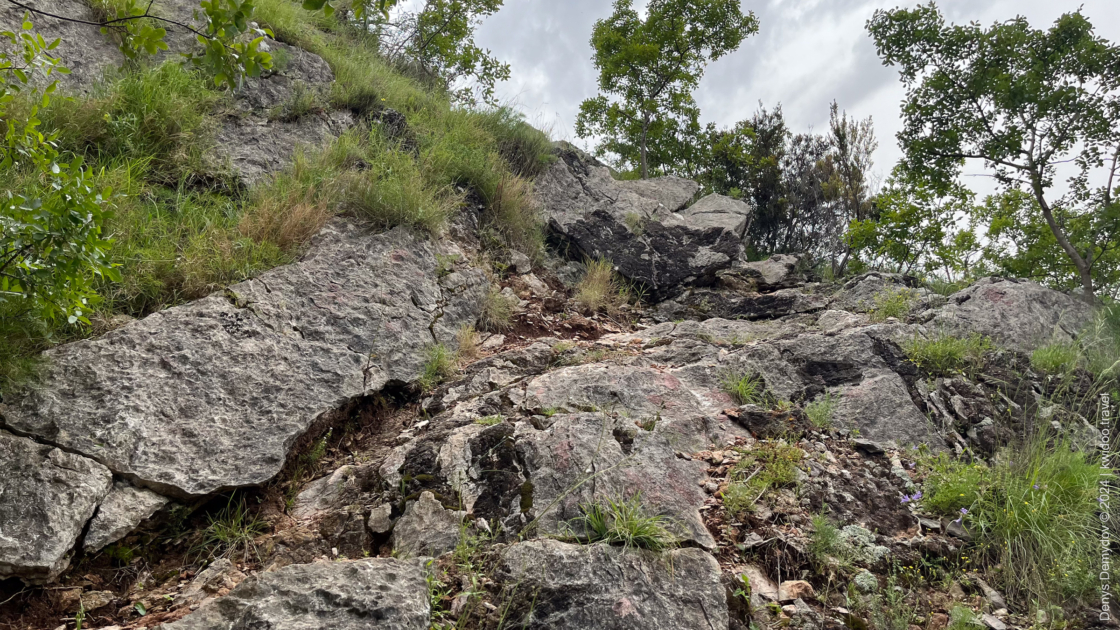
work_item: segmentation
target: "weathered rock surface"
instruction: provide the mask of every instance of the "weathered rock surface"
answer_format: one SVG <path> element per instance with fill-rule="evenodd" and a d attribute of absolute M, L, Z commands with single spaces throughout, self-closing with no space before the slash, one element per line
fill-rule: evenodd
<path fill-rule="evenodd" d="M 466 512 L 446 509 L 431 492 L 426 491 L 421 493 L 418 501 L 410 502 L 403 515 L 394 526 L 391 540 L 395 551 L 400 552 L 404 557 L 427 556 L 437 556 L 454 549 L 460 537 L 462 524 Z"/>
<path fill-rule="evenodd" d="M 571 255 L 610 259 L 622 275 L 647 287 L 653 296 L 660 297 L 674 293 L 682 286 L 711 283 L 716 272 L 729 266 L 740 256 L 743 231 L 750 212 L 747 205 L 728 198 L 714 197 L 705 199 L 679 213 L 671 211 L 664 203 L 677 205 L 691 187 L 683 186 L 679 181 L 621 185 L 612 178 L 608 168 L 568 145 L 558 149 L 559 160 L 535 182 L 535 191 L 548 219 L 549 228 L 558 238 L 574 247 Z"/>
<path fill-rule="evenodd" d="M 112 475 L 105 467 L 89 459 L 0 430 L 0 464 L 5 472 L 0 477 L 0 578 L 19 577 L 29 583 L 42 583 L 53 579 L 68 567 L 71 550 L 100 501 L 108 494 L 112 485 Z"/>
<path fill-rule="evenodd" d="M 725 590 L 720 581 L 720 567 L 713 557 L 698 549 L 679 549 L 662 556 L 649 552 L 597 545 L 587 547 L 550 540 L 540 540 L 510 546 L 502 552 L 500 569 L 509 582 L 517 584 L 518 591 L 527 594 L 518 610 L 511 611 L 513 618 L 527 628 L 564 630 L 683 629 L 724 630 L 729 624 Z"/>
<path fill-rule="evenodd" d="M 165 630 L 232 630 L 242 628 L 267 628 L 278 630 L 329 628 L 340 630 L 363 630 L 373 627 L 389 630 L 428 630 L 430 619 L 429 597 L 423 571 L 419 564 L 387 558 L 295 565 L 249 577 L 228 594 L 178 621 L 160 626 Z"/>
<path fill-rule="evenodd" d="M 617 181 L 618 186 L 645 198 L 657 201 L 664 208 L 663 212 L 674 213 L 685 209 L 700 191 L 700 185 L 691 180 L 671 175 L 645 180 L 637 180 Z"/>
<path fill-rule="evenodd" d="M 1049 289 L 1031 281 L 994 278 L 985 278 L 950 297 L 947 305 L 923 316 L 927 330 L 958 334 L 977 333 L 988 336 L 1001 345 L 1018 351 L 1029 352 L 1040 346 L 1053 341 L 1068 341 L 1081 332 L 1092 319 L 1092 307 L 1076 297 Z"/>
<path fill-rule="evenodd" d="M 150 517 L 169 502 L 167 498 L 148 490 L 134 487 L 127 483 L 117 481 L 106 498 L 101 503 L 83 542 L 84 549 L 88 552 L 95 552 L 124 537 L 146 519 Z"/>
<path fill-rule="evenodd" d="M 217 295 L 151 315 L 98 338 L 49 350 L 50 367 L 41 385 L 17 396 L 3 411 L 3 421 L 9 427 L 95 459 L 136 484 L 167 494 L 189 497 L 266 482 L 282 468 L 288 449 L 316 418 L 358 396 L 377 391 L 391 381 L 408 382 L 419 376 L 427 348 L 437 341 L 449 342 L 460 324 L 473 322 L 488 284 L 480 270 L 466 269 L 455 273 L 458 289 L 446 290 L 436 279 L 435 246 L 400 229 L 372 237 L 354 223 L 340 221 L 326 226 L 303 261 L 269 271 Z"/>
<path fill-rule="evenodd" d="M 60 58 L 63 66 L 70 70 L 70 75 L 54 74 L 64 88 L 80 92 L 88 91 L 107 72 L 111 72 L 125 60 L 114 43 L 100 33 L 98 27 L 55 18 L 40 14 L 35 14 L 30 17 L 37 31 L 48 43 L 57 38 L 61 40 L 58 47 L 51 51 L 51 55 Z M 30 0 L 27 5 L 43 12 L 89 22 L 98 20 L 90 5 L 80 0 Z M 0 6 L 0 30 L 20 32 L 26 9 L 7 2 Z M 8 47 L 10 42 L 5 41 L 1 46 Z"/>

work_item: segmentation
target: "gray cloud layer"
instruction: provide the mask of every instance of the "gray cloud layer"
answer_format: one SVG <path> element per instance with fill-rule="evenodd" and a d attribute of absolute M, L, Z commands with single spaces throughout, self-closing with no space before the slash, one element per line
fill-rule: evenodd
<path fill-rule="evenodd" d="M 710 65 L 696 97 L 705 120 L 728 126 L 752 114 L 760 100 L 769 108 L 780 102 L 794 131 L 827 128 L 829 103 L 834 99 L 849 113 L 861 118 L 873 116 L 880 145 L 876 158 L 878 172 L 885 175 L 900 155 L 893 137 L 899 127 L 899 107 L 903 93 L 894 69 L 883 67 L 863 26 L 875 9 L 917 4 L 892 0 L 773 0 L 743 3 L 744 10 L 753 10 L 760 20 L 760 34 L 748 39 L 737 52 Z M 499 95 L 526 112 L 531 121 L 551 128 L 555 138 L 575 141 L 574 122 L 580 101 L 596 94 L 596 78 L 588 42 L 594 22 L 610 14 L 610 0 L 506 0 L 506 6 L 483 24 L 478 35 L 478 42 L 512 65 L 512 79 L 501 86 Z M 1047 26 L 1063 13 L 1073 11 L 1081 5 L 1101 36 L 1120 42 L 1120 4 L 1114 0 L 1006 0 L 979 2 L 974 0 L 949 0 L 938 3 L 949 19 L 959 23 L 977 21 L 985 25 L 1022 14 L 1037 28 Z"/>

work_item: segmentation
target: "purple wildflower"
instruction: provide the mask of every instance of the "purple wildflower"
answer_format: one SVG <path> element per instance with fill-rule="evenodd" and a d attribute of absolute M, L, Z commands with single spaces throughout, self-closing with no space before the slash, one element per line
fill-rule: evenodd
<path fill-rule="evenodd" d="M 903 495 L 901 499 L 901 504 L 905 504 L 911 501 L 911 497 L 907 495 Z"/>
<path fill-rule="evenodd" d="M 922 493 L 923 492 L 919 491 L 912 496 L 912 500 L 916 501 L 921 499 L 922 497 Z"/>
<path fill-rule="evenodd" d="M 968 514 L 968 510 L 965 508 L 961 508 L 960 511 L 961 516 L 954 520 L 953 522 L 957 523 L 961 523 L 963 516 Z"/>
<path fill-rule="evenodd" d="M 1034 484 L 1032 488 L 1036 490 L 1039 489 L 1039 485 L 1038 484 Z"/>

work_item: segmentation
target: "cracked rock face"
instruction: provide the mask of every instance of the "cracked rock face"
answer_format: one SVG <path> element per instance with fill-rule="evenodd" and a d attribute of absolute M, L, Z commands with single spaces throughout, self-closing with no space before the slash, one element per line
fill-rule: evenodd
<path fill-rule="evenodd" d="M 95 552 L 127 535 L 142 522 L 154 514 L 169 502 L 167 498 L 148 490 L 134 487 L 124 482 L 116 482 L 108 495 L 101 503 L 84 540 L 83 547 L 88 552 Z"/>
<path fill-rule="evenodd" d="M 714 558 L 699 549 L 677 549 L 663 556 L 654 553 L 601 545 L 583 546 L 551 540 L 540 540 L 510 546 L 502 552 L 500 570 L 506 580 L 517 585 L 518 590 L 529 595 L 523 598 L 524 607 L 534 601 L 532 610 L 512 610 L 509 618 L 522 621 L 530 629 L 612 630 L 664 628 L 684 628 L 706 630 L 724 630 L 729 624 L 726 590 L 720 581 L 720 567 Z"/>
<path fill-rule="evenodd" d="M 161 626 L 162 630 L 232 630 L 236 628 L 306 629 L 364 630 L 373 627 L 388 630 L 427 630 L 430 622 L 430 608 L 427 583 L 420 563 L 387 558 L 378 558 L 347 562 L 329 562 L 290 566 L 250 577 L 241 583 L 226 596 L 208 604 L 179 621 Z"/>
<path fill-rule="evenodd" d="M 434 245 L 402 229 L 371 236 L 353 223 L 340 220 L 323 229 L 303 261 L 275 269 L 208 298 L 151 315 L 104 336 L 58 347 L 48 352 L 50 366 L 41 384 L 16 396 L 2 412 L 6 426 L 96 460 L 139 485 L 173 496 L 192 497 L 265 482 L 281 470 L 288 450 L 319 415 L 337 409 L 350 399 L 380 390 L 390 381 L 411 382 L 420 373 L 437 321 L 444 331 L 475 320 L 487 283 L 481 271 L 464 269 L 457 287 L 444 289 L 437 281 Z"/>
<path fill-rule="evenodd" d="M 714 194 L 687 208 L 682 208 L 699 188 L 683 184 L 678 178 L 640 182 L 615 182 L 607 168 L 578 150 L 566 146 L 558 150 L 559 160 L 535 182 L 535 193 L 548 218 L 549 229 L 561 240 L 573 245 L 576 253 L 592 258 L 605 257 L 613 263 L 620 274 L 643 285 L 656 297 L 670 295 L 689 285 L 711 283 L 719 270 L 730 267 L 741 253 L 741 241 L 750 213 L 749 205 Z"/>
<path fill-rule="evenodd" d="M 112 485 L 112 475 L 105 467 L 89 459 L 0 430 L 0 459 L 5 470 L 0 477 L 0 578 L 19 577 L 30 584 L 51 581 L 69 566 L 71 550 L 100 501 L 108 494 Z"/>

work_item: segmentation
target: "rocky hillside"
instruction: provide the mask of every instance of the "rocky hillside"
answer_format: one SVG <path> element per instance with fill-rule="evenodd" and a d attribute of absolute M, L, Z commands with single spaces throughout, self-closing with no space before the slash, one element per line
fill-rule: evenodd
<path fill-rule="evenodd" d="M 1059 578 L 1015 576 L 1055 568 L 1029 562 L 1098 560 L 1051 554 L 1008 555 L 1007 532 L 968 516 L 985 513 L 998 474 L 1018 475 L 1013 459 L 1032 459 L 1029 491 L 1052 492 L 1064 519 L 1096 519 L 1096 483 L 1061 476 L 1079 465 L 1093 468 L 1100 395 L 1117 382 L 1085 364 L 1046 362 L 1045 350 L 1085 348 L 1097 314 L 1082 301 L 1029 282 L 989 277 L 949 296 L 935 293 L 913 278 L 878 272 L 823 283 L 800 255 L 746 261 L 742 242 L 752 208 L 678 178 L 616 182 L 608 168 L 563 143 L 533 188 L 548 234 L 548 253 L 488 250 L 471 202 L 438 238 L 406 226 L 380 230 L 360 213 L 342 212 L 322 226 L 296 259 L 212 294 L 126 322 L 108 333 L 48 349 L 42 375 L 3 399 L 0 423 L 0 627 L 23 628 L 737 628 L 778 626 L 892 630 L 1097 624 L 1092 592 Z M 294 85 L 330 91 L 333 71 L 317 54 L 275 41 L 291 54 L 287 68 L 250 85 L 218 132 L 214 152 L 248 187 L 282 172 L 298 146 L 314 147 L 353 125 L 393 125 L 393 135 L 409 137 L 408 114 L 365 116 L 339 108 L 287 122 L 266 113 L 289 100 Z M 79 68 L 76 89 L 116 50 L 68 33 Z M 1066 546 L 1080 554 L 1089 537 Z"/>

